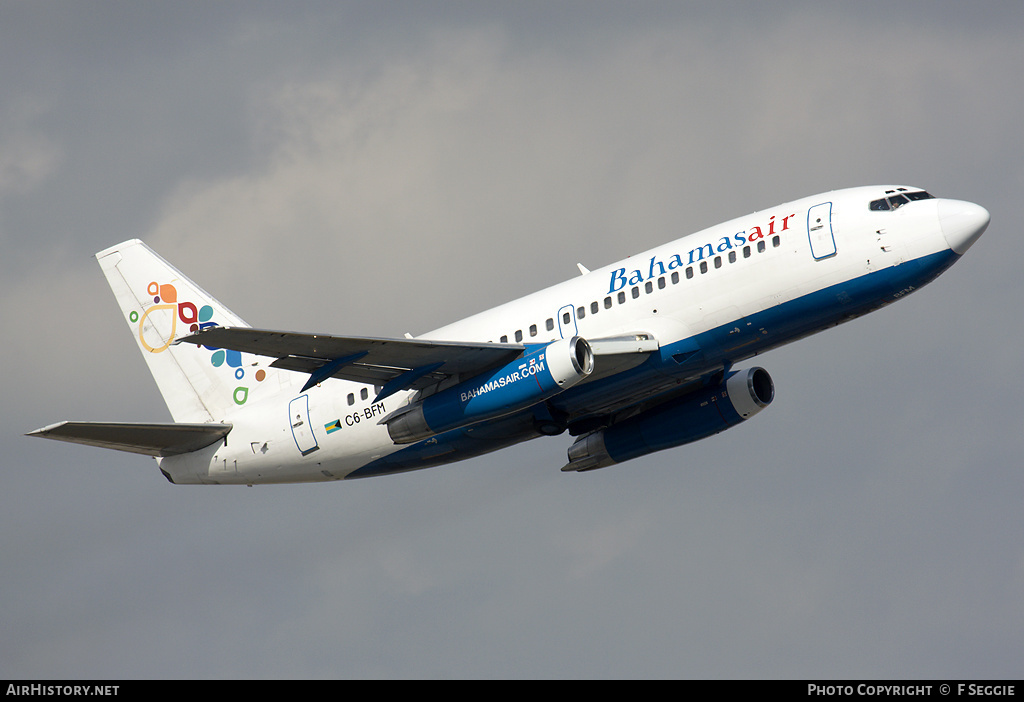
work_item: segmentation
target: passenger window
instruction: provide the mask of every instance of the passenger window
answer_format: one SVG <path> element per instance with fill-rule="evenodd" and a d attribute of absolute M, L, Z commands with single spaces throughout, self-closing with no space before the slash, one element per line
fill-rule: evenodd
<path fill-rule="evenodd" d="M 646 293 L 650 294 L 653 290 L 653 283 L 649 281 L 645 284 L 645 289 Z"/>
<path fill-rule="evenodd" d="M 624 291 L 618 293 L 618 302 L 619 304 L 623 304 L 626 300 L 626 296 Z"/>
<path fill-rule="evenodd" d="M 722 264 L 722 260 L 721 256 L 716 256 L 714 260 L 714 265 L 716 269 L 721 268 Z"/>
<path fill-rule="evenodd" d="M 591 303 L 591 312 L 592 314 L 596 314 L 599 309 L 599 305 L 597 301 Z"/>
<path fill-rule="evenodd" d="M 639 288 L 637 287 L 633 287 L 631 291 L 632 297 L 635 299 L 639 297 L 640 293 Z"/>
<path fill-rule="evenodd" d="M 612 306 L 612 297 L 608 296 L 604 298 L 604 305 L 605 309 L 610 309 Z"/>
<path fill-rule="evenodd" d="M 515 332 L 515 339 L 517 343 L 522 341 L 523 337 L 523 333 L 520 329 Z"/>
<path fill-rule="evenodd" d="M 585 308 L 581 306 L 581 307 L 577 308 L 577 318 L 582 320 L 585 316 Z"/>
<path fill-rule="evenodd" d="M 700 270 L 701 274 L 705 274 L 708 270 L 708 266 L 706 261 L 702 261 L 700 264 Z"/>
<path fill-rule="evenodd" d="M 666 282 L 664 277 L 663 276 L 658 278 L 658 288 L 663 290 L 666 286 Z"/>
<path fill-rule="evenodd" d="M 347 398 L 348 405 L 353 405 L 355 402 L 355 397 L 353 393 L 348 393 Z"/>
<path fill-rule="evenodd" d="M 679 275 L 678 271 L 674 271 L 671 276 L 671 280 L 673 284 L 678 284 L 679 280 Z"/>
<path fill-rule="evenodd" d="M 534 324 L 529 327 L 529 332 L 531 337 L 533 337 L 537 336 L 538 330 L 536 324 Z"/>
<path fill-rule="evenodd" d="M 751 250 L 749 245 L 743 247 L 743 254 L 744 258 L 749 258 L 751 254 Z"/>
<path fill-rule="evenodd" d="M 362 388 L 360 392 L 360 398 L 365 401 L 368 397 L 368 389 L 366 388 Z"/>
<path fill-rule="evenodd" d="M 730 251 L 728 255 L 728 259 L 730 263 L 732 263 L 736 262 L 737 258 L 736 252 L 734 251 Z"/>
<path fill-rule="evenodd" d="M 545 325 L 547 331 L 552 331 L 554 327 L 554 325 L 553 318 L 548 318 Z"/>
<path fill-rule="evenodd" d="M 693 268 L 689 266 L 686 270 L 686 275 L 687 279 L 689 279 L 693 278 L 694 274 Z"/>
<path fill-rule="evenodd" d="M 772 241 L 773 247 L 779 247 L 780 245 L 780 237 L 776 235 L 776 236 L 773 237 Z"/>
<path fill-rule="evenodd" d="M 567 325 L 571 323 L 571 315 L 568 311 L 563 314 L 563 322 L 566 326 Z"/>
<path fill-rule="evenodd" d="M 508 343 L 508 339 L 507 335 L 503 335 L 502 337 L 501 335 L 500 342 L 503 343 Z"/>
<path fill-rule="evenodd" d="M 766 244 L 765 244 L 764 240 L 760 240 L 757 245 L 757 249 L 759 253 L 764 252 L 766 248 Z"/>

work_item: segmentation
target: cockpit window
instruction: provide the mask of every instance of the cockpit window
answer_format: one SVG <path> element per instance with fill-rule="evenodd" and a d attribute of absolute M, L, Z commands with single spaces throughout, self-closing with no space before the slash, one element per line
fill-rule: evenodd
<path fill-rule="evenodd" d="M 883 211 L 894 210 L 911 201 L 930 199 L 935 197 L 925 191 L 916 191 L 914 192 L 903 192 L 892 195 L 886 198 L 871 201 L 869 207 L 870 211 Z"/>

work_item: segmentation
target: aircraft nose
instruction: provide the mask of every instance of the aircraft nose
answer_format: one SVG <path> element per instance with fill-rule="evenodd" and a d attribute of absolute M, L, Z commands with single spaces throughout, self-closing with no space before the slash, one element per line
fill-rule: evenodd
<path fill-rule="evenodd" d="M 985 208 L 970 202 L 955 200 L 941 199 L 938 203 L 938 218 L 942 232 L 947 243 L 954 252 L 961 256 L 980 237 L 987 227 L 990 221 L 990 214 Z"/>

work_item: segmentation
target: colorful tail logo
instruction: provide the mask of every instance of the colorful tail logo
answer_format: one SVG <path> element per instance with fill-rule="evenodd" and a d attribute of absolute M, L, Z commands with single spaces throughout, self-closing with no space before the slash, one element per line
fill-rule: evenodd
<path fill-rule="evenodd" d="M 166 351 L 177 336 L 177 325 L 179 321 L 188 327 L 190 334 L 219 325 L 211 320 L 215 311 L 209 304 L 198 307 L 192 301 L 177 301 L 177 289 L 171 284 L 159 284 L 153 280 L 147 287 L 147 292 L 153 299 L 153 303 L 141 315 L 135 310 L 129 314 L 130 322 L 138 324 L 138 338 L 143 348 L 152 353 L 160 353 Z M 242 356 L 238 351 L 202 346 L 212 352 L 211 363 L 214 367 L 226 366 L 235 369 L 233 373 L 236 380 L 240 381 L 245 378 L 245 370 L 242 366 Z M 237 386 L 232 395 L 235 404 L 242 405 L 247 401 L 249 389 L 245 386 Z M 262 382 L 266 376 L 266 371 L 260 368 L 254 375 L 256 382 Z M 151 319 L 148 328 L 145 323 L 150 316 L 161 311 L 165 313 Z M 156 336 L 152 344 L 146 338 L 146 332 Z M 170 320 L 169 330 L 165 333 L 168 316 Z"/>

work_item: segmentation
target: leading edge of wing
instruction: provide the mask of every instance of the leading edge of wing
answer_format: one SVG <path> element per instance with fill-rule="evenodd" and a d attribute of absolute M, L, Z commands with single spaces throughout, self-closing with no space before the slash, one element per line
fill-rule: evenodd
<path fill-rule="evenodd" d="M 27 435 L 158 457 L 164 457 L 183 454 L 204 448 L 224 438 L 232 429 L 232 424 L 210 423 L 195 424 L 179 423 L 132 423 L 64 421 L 28 433 Z"/>
<path fill-rule="evenodd" d="M 275 358 L 274 367 L 311 374 L 305 390 L 330 376 L 385 387 L 377 399 L 403 389 L 421 389 L 453 375 L 469 377 L 513 360 L 522 354 L 526 347 L 519 344 L 506 344 L 367 337 L 347 337 L 234 327 L 213 327 L 179 339 L 174 343 L 195 343 L 211 349 L 221 348 Z"/>

